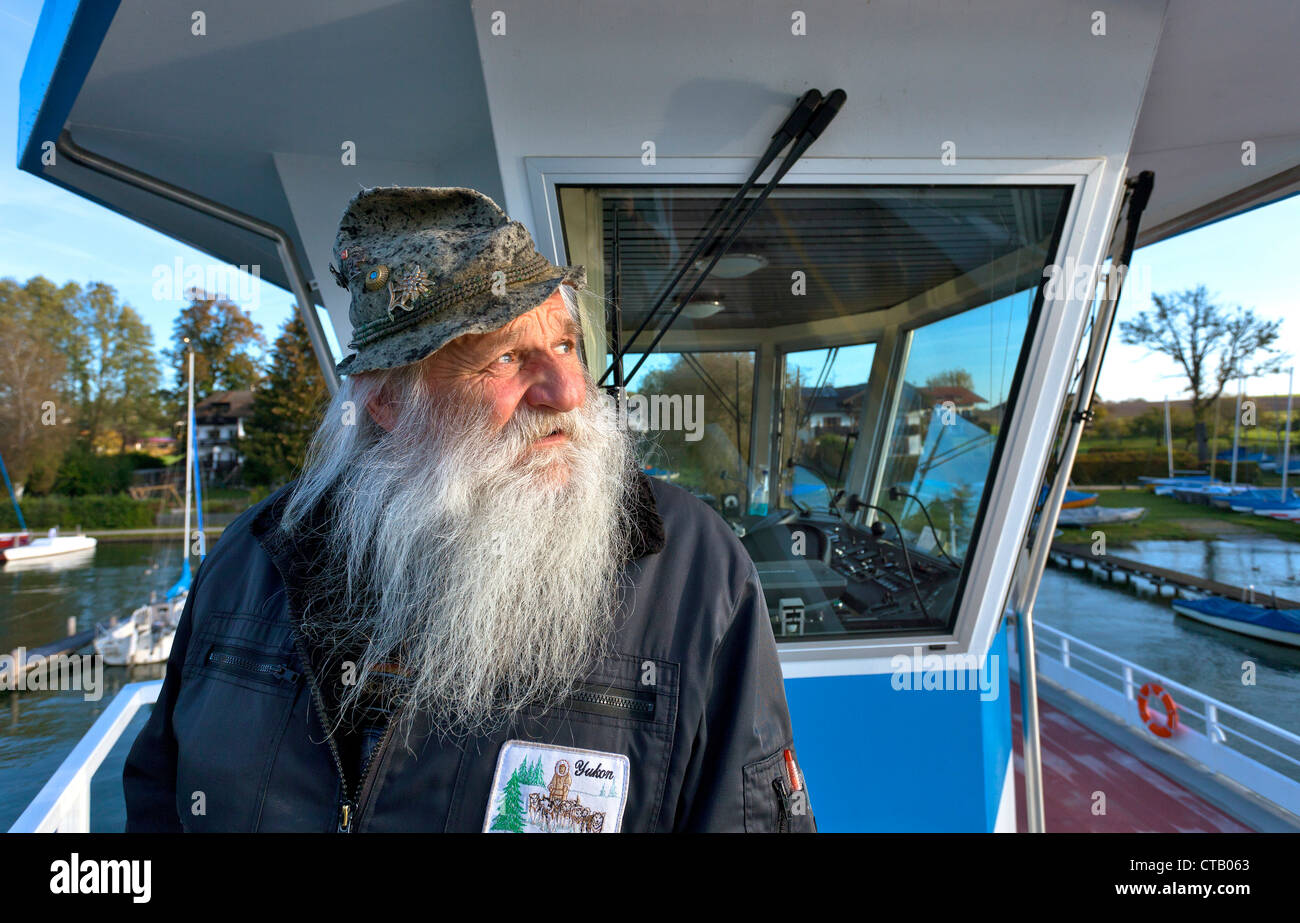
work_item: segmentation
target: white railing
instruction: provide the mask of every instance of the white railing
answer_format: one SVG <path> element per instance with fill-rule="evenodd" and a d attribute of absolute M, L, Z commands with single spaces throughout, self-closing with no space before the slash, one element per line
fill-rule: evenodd
<path fill-rule="evenodd" d="M 1082 697 L 1145 735 L 1151 742 L 1173 749 L 1292 813 L 1300 816 L 1300 736 L 1036 620 L 1034 626 L 1039 676 Z M 1177 711 L 1177 729 L 1170 738 L 1158 738 L 1141 722 L 1137 701 L 1139 689 L 1148 682 L 1155 682 L 1173 697 Z M 1163 723 L 1164 708 L 1152 700 L 1149 713 Z M 1281 771 L 1264 764 L 1256 757 L 1268 754 Z M 1018 658 L 1013 655 L 1008 657 L 1014 674 Z M 1007 633 L 1014 652 L 1015 631 Z"/>
<path fill-rule="evenodd" d="M 1291 812 L 1300 816 L 1300 736 L 1038 621 L 1035 625 L 1039 676 L 1078 695 L 1147 735 L 1151 741 L 1172 748 Z M 91 779 L 140 707 L 156 703 L 162 679 L 125 685 L 8 832 L 89 832 Z M 1138 719 L 1137 692 L 1149 680 L 1159 684 L 1174 697 L 1178 711 L 1178 730 L 1168 739 L 1155 738 Z M 1271 755 L 1286 772 L 1276 771 L 1242 750 L 1243 745 Z M 1016 673 L 1015 631 L 1009 632 L 1012 673 Z M 1159 717 L 1163 710 L 1157 706 L 1152 713 Z"/>
<path fill-rule="evenodd" d="M 90 783 L 97 770 L 127 728 L 138 709 L 156 702 L 163 680 L 128 683 L 118 693 L 10 829 L 9 833 L 31 833 L 52 832 L 83 833 L 90 831 Z"/>

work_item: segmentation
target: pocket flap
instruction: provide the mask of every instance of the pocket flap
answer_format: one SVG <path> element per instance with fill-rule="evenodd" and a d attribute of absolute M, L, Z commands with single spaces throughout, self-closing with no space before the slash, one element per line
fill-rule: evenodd
<path fill-rule="evenodd" d="M 780 748 L 772 754 L 744 767 L 745 832 L 815 832 L 816 828 L 805 782 L 791 744 Z"/>

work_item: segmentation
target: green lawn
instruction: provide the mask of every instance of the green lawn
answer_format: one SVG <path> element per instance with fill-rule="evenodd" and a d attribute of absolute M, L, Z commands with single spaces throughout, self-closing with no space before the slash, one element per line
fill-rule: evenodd
<path fill-rule="evenodd" d="M 1155 539 L 1200 539 L 1228 536 L 1270 535 L 1279 538 L 1300 542 L 1300 523 L 1280 521 L 1247 513 L 1240 514 L 1211 507 L 1184 503 L 1173 498 L 1156 496 L 1148 489 L 1112 490 L 1095 491 L 1086 487 L 1076 487 L 1080 491 L 1099 493 L 1098 505 L 1108 507 L 1145 507 L 1148 513 L 1137 523 L 1109 524 L 1078 529 L 1064 529 L 1059 541 L 1068 544 L 1088 544 L 1095 528 L 1104 531 L 1108 545 L 1126 545 L 1138 540 Z"/>

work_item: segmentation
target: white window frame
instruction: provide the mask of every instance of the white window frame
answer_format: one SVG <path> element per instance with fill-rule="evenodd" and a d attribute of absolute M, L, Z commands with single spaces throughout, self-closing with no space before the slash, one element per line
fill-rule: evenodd
<path fill-rule="evenodd" d="M 1076 285 L 1063 285 L 1063 296 L 1043 303 L 995 476 L 988 488 L 988 503 L 978 542 L 968 553 L 966 578 L 953 631 L 897 637 L 861 637 L 778 644 L 786 678 L 896 673 L 898 655 L 974 653 L 982 663 L 1001 624 L 1010 587 L 1066 395 L 1067 383 L 1092 304 L 1098 272 L 1122 196 L 1125 164 L 1114 158 L 962 158 L 947 168 L 934 159 L 810 157 L 796 163 L 782 182 L 786 185 L 915 185 L 919 184 L 1062 185 L 1072 187 L 1062 232 L 1052 263 L 1064 267 L 1084 267 L 1087 297 L 1076 297 Z M 539 250 L 559 265 L 567 265 L 556 186 L 741 185 L 753 168 L 753 159 L 729 157 L 659 157 L 655 167 L 643 166 L 638 156 L 621 157 L 524 157 L 528 191 L 536 221 L 534 238 Z M 753 446 L 770 445 L 772 383 L 783 351 L 828 344 L 809 340 L 826 322 L 805 325 L 806 339 L 796 325 L 765 332 L 757 346 Z M 906 363 L 906 336 L 878 339 L 872 381 L 893 382 Z M 877 375 L 877 363 L 887 363 L 890 375 Z M 713 348 L 713 344 L 695 339 L 696 348 Z M 751 452 L 752 463 L 759 467 L 761 459 Z M 912 318 L 909 327 L 927 320 Z"/>

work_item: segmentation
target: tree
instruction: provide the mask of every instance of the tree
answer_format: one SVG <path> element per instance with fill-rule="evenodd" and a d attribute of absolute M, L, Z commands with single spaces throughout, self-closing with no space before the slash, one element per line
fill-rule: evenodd
<path fill-rule="evenodd" d="M 291 479 L 302 466 L 307 447 L 327 397 L 327 389 L 304 324 L 296 310 L 287 321 L 275 343 L 267 377 L 255 390 L 251 417 L 247 425 L 247 434 L 238 448 L 244 456 L 244 478 L 250 484 L 277 484 Z"/>
<path fill-rule="evenodd" d="M 1187 379 L 1200 461 L 1207 462 L 1209 454 L 1205 422 L 1206 414 L 1230 381 L 1279 371 L 1285 358 L 1273 345 L 1278 339 L 1281 320 L 1270 321 L 1256 316 L 1253 311 L 1239 306 L 1231 314 L 1225 307 L 1211 302 L 1204 285 L 1180 292 L 1152 295 L 1154 309 L 1140 312 L 1133 321 L 1120 321 L 1122 343 L 1146 347 L 1149 351 L 1172 358 Z"/>
<path fill-rule="evenodd" d="M 927 389 L 942 387 L 957 387 L 964 388 L 970 391 L 974 392 L 974 384 L 973 379 L 969 371 L 959 368 L 953 368 L 936 374 L 927 378 L 925 385 Z"/>
<path fill-rule="evenodd" d="M 162 352 L 175 371 L 175 387 L 172 397 L 183 413 L 188 383 L 188 348 L 193 347 L 195 354 L 195 400 L 219 390 L 251 390 L 262 377 L 261 361 L 252 352 L 252 348 L 265 349 L 266 342 L 259 326 L 234 303 L 221 299 L 210 299 L 196 294 L 189 305 L 182 308 L 173 326 L 172 347 Z"/>
<path fill-rule="evenodd" d="M 162 423 L 162 409 L 157 400 L 159 377 L 151 330 L 130 305 L 118 302 L 115 288 L 103 283 L 92 283 L 76 300 L 73 312 L 81 332 L 75 344 L 79 354 L 73 356 L 78 397 L 78 422 L 86 442 L 92 447 L 97 445 L 102 437 L 111 435 L 122 452 L 145 431 Z"/>
<path fill-rule="evenodd" d="M 518 768 L 511 775 L 503 791 L 498 810 L 489 829 L 495 831 L 522 833 L 524 824 L 524 813 Z"/>
<path fill-rule="evenodd" d="M 42 304 L 50 282 L 39 277 L 21 287 L 12 279 L 0 279 L 0 450 L 13 483 L 39 493 L 50 489 L 62 453 L 73 436 L 71 404 L 67 397 L 66 361 L 42 327 Z"/>
<path fill-rule="evenodd" d="M 692 420 L 695 433 L 669 427 L 678 421 L 663 418 L 668 411 L 661 403 L 658 408 L 658 430 L 653 430 L 639 440 L 642 462 L 677 471 L 680 484 L 718 496 L 729 491 L 745 495 L 745 484 L 739 480 L 747 468 L 754 364 L 752 353 L 708 352 L 672 355 L 671 364 L 640 375 L 628 394 L 638 394 L 651 401 L 657 394 L 677 397 L 683 416 L 688 400 L 694 409 L 696 395 L 702 396 L 703 420 Z M 655 404 L 646 404 L 646 416 L 656 416 Z"/>
<path fill-rule="evenodd" d="M 0 311 L 6 320 L 0 339 L 9 348 L 0 362 L 0 393 L 6 400 L 0 416 L 11 438 L 5 447 L 14 456 L 15 480 L 35 479 L 27 486 L 39 493 L 50 487 L 63 452 L 77 439 L 82 454 L 108 449 L 124 451 L 146 431 L 161 423 L 161 405 L 157 393 L 159 375 L 151 330 L 130 305 L 119 302 L 115 288 L 93 281 L 84 289 L 72 282 L 60 287 L 37 275 L 22 285 L 11 279 L 0 280 Z"/>

